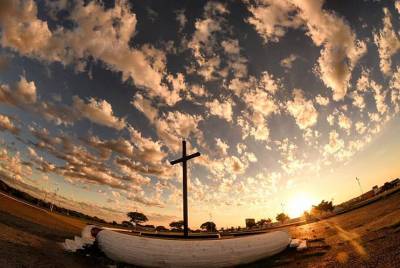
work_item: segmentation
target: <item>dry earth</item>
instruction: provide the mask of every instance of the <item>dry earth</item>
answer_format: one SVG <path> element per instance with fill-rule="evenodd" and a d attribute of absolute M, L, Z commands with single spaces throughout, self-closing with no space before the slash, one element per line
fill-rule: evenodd
<path fill-rule="evenodd" d="M 301 252 L 289 249 L 273 258 L 254 263 L 245 267 L 399 267 L 400 261 L 400 191 L 390 196 L 366 206 L 347 213 L 314 223 L 289 228 L 288 230 L 294 238 L 308 239 L 308 249 Z M 71 238 L 75 235 L 79 235 L 82 228 L 86 223 L 78 219 L 52 213 L 21 203 L 0 194 L 0 267 L 103 267 L 96 259 L 64 252 L 58 244 L 66 238 Z"/>
<path fill-rule="evenodd" d="M 315 267 L 387 267 L 389 268 L 400 267 L 400 190 L 396 193 L 386 197 L 376 202 L 355 210 L 325 220 L 296 227 L 297 226 L 290 227 L 289 230 L 293 238 L 308 239 L 308 249 L 301 252 L 291 249 L 289 249 L 273 258 L 268 260 L 261 261 L 249 266 L 250 267 Z"/>
<path fill-rule="evenodd" d="M 59 243 L 65 240 L 79 234 L 86 223 L 80 220 L 48 212 L 16 201 L 0 193 L 0 267 L 86 267 L 102 267 L 89 258 L 77 255 L 65 253 Z"/>

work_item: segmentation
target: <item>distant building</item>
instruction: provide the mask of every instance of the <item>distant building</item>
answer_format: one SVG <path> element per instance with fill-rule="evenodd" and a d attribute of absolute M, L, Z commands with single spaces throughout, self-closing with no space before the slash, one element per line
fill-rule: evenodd
<path fill-rule="evenodd" d="M 400 185 L 400 178 L 397 178 L 393 180 L 389 183 L 394 187 Z"/>
<path fill-rule="evenodd" d="M 360 201 L 365 200 L 371 198 L 375 195 L 375 191 L 373 189 L 365 193 L 360 196 Z"/>
<path fill-rule="evenodd" d="M 375 187 L 374 185 L 372 189 L 375 195 L 379 193 L 379 188 L 376 184 Z"/>
<path fill-rule="evenodd" d="M 256 225 L 255 220 L 256 219 L 250 218 L 246 219 L 245 220 L 246 228 L 250 228 Z"/>

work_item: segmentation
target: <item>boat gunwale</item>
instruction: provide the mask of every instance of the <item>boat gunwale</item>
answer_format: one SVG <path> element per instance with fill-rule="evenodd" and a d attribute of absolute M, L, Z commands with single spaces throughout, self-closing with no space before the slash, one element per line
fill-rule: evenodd
<path fill-rule="evenodd" d="M 108 230 L 108 231 L 112 231 L 123 235 L 124 234 L 130 236 L 141 238 L 150 239 L 170 240 L 185 241 L 208 241 L 212 240 L 216 241 L 220 240 L 243 239 L 250 237 L 252 237 L 264 235 L 276 232 L 282 232 L 289 233 L 282 230 L 276 231 L 278 230 L 274 230 L 270 232 L 268 232 L 245 234 L 237 236 L 233 235 L 231 236 L 227 236 L 225 235 L 218 238 L 204 238 L 200 236 L 197 237 L 193 236 L 189 238 L 185 238 L 182 236 L 173 237 L 165 236 L 166 237 L 160 236 L 148 236 L 135 233 L 127 232 L 122 232 L 112 230 Z M 104 229 L 102 230 L 106 230 L 108 229 Z"/>

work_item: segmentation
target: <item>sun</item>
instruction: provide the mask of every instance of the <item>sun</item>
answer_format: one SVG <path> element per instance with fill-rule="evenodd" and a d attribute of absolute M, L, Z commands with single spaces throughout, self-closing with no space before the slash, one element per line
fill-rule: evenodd
<path fill-rule="evenodd" d="M 304 211 L 309 211 L 311 208 L 313 203 L 309 195 L 308 195 L 304 193 L 300 193 L 293 196 L 288 202 L 288 204 L 285 212 L 288 213 L 289 217 L 294 218 L 298 217 L 302 215 L 303 215 Z"/>

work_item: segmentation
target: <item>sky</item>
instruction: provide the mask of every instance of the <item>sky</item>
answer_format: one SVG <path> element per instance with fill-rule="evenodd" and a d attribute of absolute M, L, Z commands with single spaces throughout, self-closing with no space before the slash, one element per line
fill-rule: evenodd
<path fill-rule="evenodd" d="M 140 211 L 147 215 L 151 224 L 163 224 L 182 219 L 182 199 L 181 166 L 168 163 L 181 155 L 181 139 L 187 139 L 189 153 L 199 151 L 202 156 L 189 161 L 189 226 L 196 229 L 205 221 L 212 220 L 220 227 L 243 226 L 245 218 L 273 218 L 282 210 L 293 218 L 323 199 L 338 204 L 400 175 L 400 115 L 400 32 L 399 27 L 400 1 L 322 0 L 196 1 L 93 1 L 7 0 L 0 3 L 0 174 L 7 183 L 63 206 L 111 220 L 125 220 L 127 211 Z M 357 184 L 356 177 L 360 178 L 361 190 Z"/>

